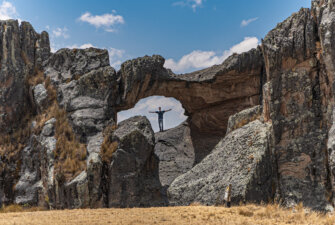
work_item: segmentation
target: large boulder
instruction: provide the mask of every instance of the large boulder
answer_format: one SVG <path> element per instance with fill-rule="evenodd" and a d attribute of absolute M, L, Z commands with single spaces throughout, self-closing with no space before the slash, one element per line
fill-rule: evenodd
<path fill-rule="evenodd" d="M 155 153 L 159 160 L 159 175 L 160 181 L 163 186 L 167 188 L 172 182 L 175 178 L 185 173 L 191 169 L 194 165 L 195 161 L 195 154 L 193 145 L 190 133 L 190 129 L 187 122 L 185 122 L 174 128 L 167 130 L 163 132 L 159 132 L 155 134 L 155 138 L 156 142 L 155 147 Z"/>
<path fill-rule="evenodd" d="M 96 135 L 101 135 L 102 130 L 109 124 L 116 122 L 116 112 L 113 107 L 116 100 L 117 85 L 116 78 L 116 72 L 113 68 L 109 66 L 108 51 L 93 48 L 87 49 L 62 49 L 58 51 L 50 57 L 46 65 L 45 73 L 46 77 L 50 77 L 51 81 L 55 86 L 57 90 L 58 100 L 59 105 L 65 109 L 68 114 L 70 121 L 73 126 L 75 133 L 79 135 L 82 142 L 86 142 L 88 145 L 92 138 L 95 140 Z"/>
<path fill-rule="evenodd" d="M 53 54 L 49 57 L 45 68 L 46 72 L 51 78 L 55 83 L 59 82 L 61 83 L 74 78 L 78 78 L 83 75 L 87 73 L 104 67 L 109 66 L 109 58 L 107 50 L 98 49 L 94 48 L 80 49 L 65 49 L 67 48 L 58 50 L 55 54 Z"/>
<path fill-rule="evenodd" d="M 34 101 L 40 112 L 47 108 L 48 102 L 48 95 L 47 91 L 44 86 L 43 84 L 39 84 L 35 86 L 33 90 L 34 97 Z"/>
<path fill-rule="evenodd" d="M 272 186 L 275 186 L 275 167 L 272 149 L 272 131 L 271 124 L 263 123 L 259 120 L 255 120 L 242 127 L 231 132 L 224 137 L 207 157 L 189 171 L 175 179 L 168 189 L 169 204 L 174 205 L 188 205 L 194 202 L 210 205 L 219 204 L 223 203 L 224 190 L 230 183 L 232 186 L 232 203 L 237 204 L 240 202 L 266 202 L 274 197 L 275 191 Z"/>
<path fill-rule="evenodd" d="M 121 122 L 113 134 L 113 139 L 119 143 L 118 147 L 114 153 L 109 168 L 109 188 L 108 207 L 130 207 L 157 206 L 165 204 L 161 192 L 161 185 L 158 174 L 158 160 L 154 153 L 154 147 L 155 143 L 154 134 L 149 121 L 144 117 L 137 116 Z"/>

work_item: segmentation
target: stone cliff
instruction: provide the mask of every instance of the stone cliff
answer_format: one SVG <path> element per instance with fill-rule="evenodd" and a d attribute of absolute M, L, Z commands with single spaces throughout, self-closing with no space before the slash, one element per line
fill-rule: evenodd
<path fill-rule="evenodd" d="M 51 54 L 48 33 L 37 34 L 29 23 L 12 20 L 0 21 L 0 135 L 0 204 L 10 204 L 37 205 L 49 208 L 114 207 L 139 207 L 173 205 L 187 205 L 193 202 L 205 204 L 222 204 L 223 192 L 228 184 L 232 184 L 232 202 L 265 202 L 277 200 L 289 207 L 301 203 L 315 210 L 332 211 L 335 203 L 335 132 L 334 117 L 335 7 L 332 0 L 313 0 L 311 9 L 302 9 L 288 18 L 267 34 L 260 46 L 245 53 L 232 55 L 221 64 L 188 74 L 177 75 L 164 67 L 164 58 L 158 55 L 142 57 L 124 62 L 118 72 L 109 65 L 108 51 L 99 49 L 63 49 Z M 147 119 L 143 117 L 133 117 L 117 125 L 117 113 L 122 110 L 130 109 L 141 99 L 153 95 L 159 95 L 176 98 L 184 107 L 188 120 L 176 128 L 160 133 L 154 134 Z"/>

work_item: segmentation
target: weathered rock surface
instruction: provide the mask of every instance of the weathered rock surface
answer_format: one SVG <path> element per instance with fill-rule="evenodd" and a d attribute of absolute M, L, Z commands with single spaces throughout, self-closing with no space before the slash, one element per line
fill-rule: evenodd
<path fill-rule="evenodd" d="M 232 203 L 237 205 L 240 201 L 247 202 L 266 202 L 274 197 L 275 192 L 273 189 L 273 185 L 276 180 L 274 176 L 275 172 L 274 158 L 272 150 L 272 134 L 271 125 L 256 120 L 228 134 L 218 144 L 209 155 L 189 171 L 175 179 L 168 189 L 169 203 L 173 205 L 188 205 L 193 202 L 198 202 L 209 205 L 219 204 L 223 203 L 224 190 L 230 184 L 232 184 Z"/>
<path fill-rule="evenodd" d="M 114 69 L 109 66 L 108 50 L 103 50 L 92 48 L 88 49 L 62 49 L 58 51 L 49 58 L 46 68 L 46 76 L 50 77 L 53 83 L 57 86 L 58 100 L 60 106 L 65 108 L 73 125 L 74 130 L 81 138 L 82 142 L 87 142 L 91 137 L 101 133 L 104 127 L 111 123 L 115 123 L 116 113 L 113 107 L 116 98 L 115 94 L 117 90 L 116 83 L 116 73 Z"/>
<path fill-rule="evenodd" d="M 262 107 L 261 105 L 246 109 L 229 117 L 227 130 L 227 134 L 243 126 L 248 123 L 257 119 L 261 119 L 262 111 Z"/>
<path fill-rule="evenodd" d="M 20 178 L 18 182 L 15 186 L 15 204 L 21 204 L 38 205 L 40 195 L 43 196 L 42 191 L 43 187 L 41 177 L 40 168 L 41 164 L 40 161 L 39 150 L 36 146 L 38 145 L 38 141 L 36 136 L 32 136 L 32 137 L 28 146 L 24 148 L 22 155 L 22 163 L 21 167 Z"/>
<path fill-rule="evenodd" d="M 175 178 L 185 173 L 192 168 L 195 163 L 195 154 L 193 145 L 190 133 L 190 129 L 186 121 L 177 127 L 161 132 L 155 134 L 155 138 L 156 142 L 155 147 L 155 153 L 159 160 L 159 178 L 162 186 L 167 187 L 170 185 Z"/>
<path fill-rule="evenodd" d="M 325 209 L 330 203 L 331 194 L 327 147 L 327 137 L 330 114 L 329 110 L 330 90 L 328 74 L 323 72 L 324 62 L 319 54 L 320 45 L 316 21 L 309 9 L 301 9 L 298 13 L 294 14 L 279 25 L 266 36 L 262 44 L 266 65 L 268 83 L 264 87 L 265 92 L 264 115 L 266 120 L 272 121 L 273 125 L 275 141 L 275 151 L 277 156 L 279 180 L 278 193 L 284 204 L 290 206 L 302 202 L 306 206 L 316 209 Z"/>
<path fill-rule="evenodd" d="M 79 79 L 78 78 L 87 73 L 104 67 L 109 66 L 109 60 L 108 51 L 100 49 L 92 48 L 86 49 L 59 49 L 56 53 L 51 55 L 49 59 L 45 68 L 47 75 L 51 77 L 54 82 L 59 82 L 63 83 L 67 80 Z"/>
<path fill-rule="evenodd" d="M 30 24 L 26 22 L 22 22 L 20 27 L 17 20 L 9 20 L 5 21 L 0 21 L 0 38 L 2 41 L 0 47 L 1 68 L 0 73 L 0 132 L 10 132 L 11 128 L 15 128 L 29 106 L 26 96 L 28 96 L 28 91 L 26 88 L 25 83 L 29 75 L 33 73 L 33 69 L 40 66 L 50 55 L 50 48 L 48 35 L 45 31 L 41 34 L 36 33 Z"/>
<path fill-rule="evenodd" d="M 161 185 L 158 174 L 158 160 L 154 153 L 155 137 L 149 121 L 144 117 L 134 117 L 120 123 L 118 128 L 113 134 L 113 138 L 119 142 L 118 148 L 113 155 L 109 170 L 109 184 L 108 207 L 130 207 L 157 206 L 165 204 L 161 191 Z"/>
<path fill-rule="evenodd" d="M 43 84 L 39 84 L 35 86 L 33 90 L 34 97 L 34 101 L 40 111 L 42 111 L 47 107 L 48 101 L 48 96 L 47 91 L 44 86 Z"/>

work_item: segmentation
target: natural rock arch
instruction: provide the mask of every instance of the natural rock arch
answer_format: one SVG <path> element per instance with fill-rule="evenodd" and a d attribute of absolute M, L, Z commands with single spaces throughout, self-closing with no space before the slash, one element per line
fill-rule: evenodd
<path fill-rule="evenodd" d="M 227 124 L 229 116 L 234 114 L 242 110 L 259 104 L 261 96 L 261 89 L 263 81 L 264 63 L 261 50 L 258 48 L 239 55 L 235 54 L 229 58 L 222 64 L 191 73 L 179 75 L 175 75 L 171 70 L 164 68 L 164 58 L 157 55 L 151 57 L 147 56 L 128 61 L 122 64 L 120 71 L 118 72 L 119 86 L 120 93 L 118 98 L 114 107 L 117 112 L 128 109 L 133 108 L 138 101 L 144 98 L 155 95 L 172 97 L 180 101 L 188 117 L 187 121 L 191 129 L 191 135 L 194 142 L 193 143 L 199 154 L 197 161 L 200 161 L 218 142 L 226 133 Z"/>
<path fill-rule="evenodd" d="M 153 130 L 157 133 L 159 131 L 158 118 L 156 114 L 150 113 L 150 111 L 157 111 L 160 106 L 164 110 L 171 109 L 171 112 L 164 114 L 164 122 L 163 126 L 165 131 L 174 128 L 178 126 L 182 123 L 187 120 L 187 116 L 185 116 L 185 110 L 180 102 L 176 99 L 171 97 L 159 96 L 151 96 L 139 100 L 133 108 L 126 110 L 118 112 L 117 117 L 117 123 L 132 117 L 140 115 L 142 116 L 146 116 L 150 122 Z"/>

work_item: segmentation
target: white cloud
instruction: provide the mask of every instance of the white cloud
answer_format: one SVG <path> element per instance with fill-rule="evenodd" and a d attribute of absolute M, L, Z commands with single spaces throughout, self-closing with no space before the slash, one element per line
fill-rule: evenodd
<path fill-rule="evenodd" d="M 45 28 L 48 30 L 50 30 L 50 26 L 48 24 Z"/>
<path fill-rule="evenodd" d="M 259 44 L 259 40 L 255 37 L 246 37 L 243 41 L 233 46 L 228 50 L 224 51 L 221 55 L 213 51 L 205 51 L 195 50 L 188 54 L 183 56 L 177 63 L 174 59 L 167 59 L 164 66 L 167 68 L 169 68 L 175 72 L 179 73 L 184 72 L 189 72 L 190 70 L 206 68 L 217 64 L 221 64 L 224 60 L 234 53 L 241 53 L 257 47 Z"/>
<path fill-rule="evenodd" d="M 109 48 L 110 63 L 112 67 L 116 68 L 116 69 L 120 68 L 120 66 L 125 57 L 124 58 L 125 54 L 125 51 L 120 49 L 113 48 Z"/>
<path fill-rule="evenodd" d="M 134 108 L 124 111 L 118 113 L 118 122 L 120 122 L 131 117 L 138 115 L 146 116 L 151 123 L 154 131 L 159 131 L 157 120 L 157 115 L 149 113 L 149 111 L 157 111 L 158 107 L 162 107 L 162 110 L 171 109 L 173 110 L 164 115 L 164 129 L 172 128 L 178 125 L 182 122 L 188 118 L 184 115 L 184 110 L 180 102 L 173 98 L 168 98 L 161 96 L 153 96 L 141 100 L 136 104 Z"/>
<path fill-rule="evenodd" d="M 69 46 L 66 47 L 71 49 L 75 48 L 80 49 L 84 49 L 92 47 L 96 47 L 94 46 L 90 43 L 84 43 L 86 44 L 78 45 L 76 44 Z"/>
<path fill-rule="evenodd" d="M 7 1 L 3 1 L 1 5 L 0 6 L 0 20 L 6 20 L 16 18 L 18 15 L 15 6 L 11 3 Z"/>
<path fill-rule="evenodd" d="M 58 28 L 60 27 L 57 28 L 52 31 L 53 36 L 58 37 L 56 38 L 61 37 L 62 37 L 66 39 L 70 37 L 68 34 L 68 29 L 66 27 L 62 28 Z"/>
<path fill-rule="evenodd" d="M 241 25 L 243 27 L 247 26 L 251 23 L 259 19 L 257 18 L 259 17 L 254 17 L 256 18 L 252 18 L 247 20 L 242 20 Z"/>
<path fill-rule="evenodd" d="M 188 6 L 192 8 L 194 12 L 197 8 L 202 6 L 204 1 L 205 0 L 184 0 L 182 1 L 181 1 L 173 3 L 174 6 Z"/>
<path fill-rule="evenodd" d="M 86 22 L 98 28 L 102 27 L 105 31 L 110 32 L 114 32 L 117 30 L 113 27 L 118 24 L 123 24 L 125 23 L 124 19 L 121 15 L 117 15 L 115 11 L 113 10 L 112 14 L 94 15 L 90 14 L 92 13 L 87 12 L 81 15 L 82 16 L 78 19 L 81 21 Z"/>

